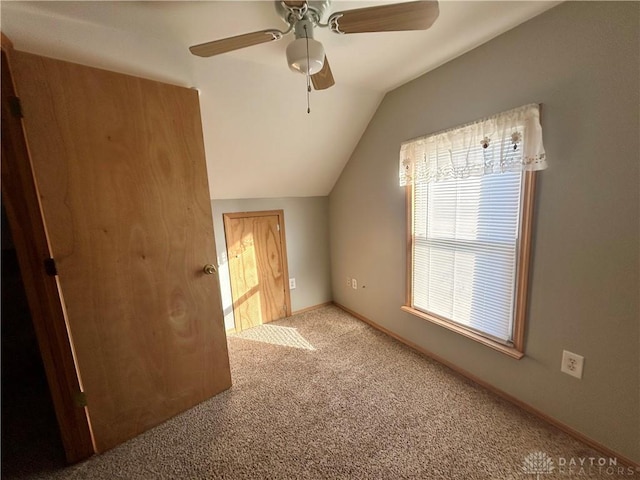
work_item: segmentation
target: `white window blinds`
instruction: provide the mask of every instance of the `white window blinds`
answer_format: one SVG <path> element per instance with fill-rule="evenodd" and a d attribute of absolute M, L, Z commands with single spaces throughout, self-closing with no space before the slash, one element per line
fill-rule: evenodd
<path fill-rule="evenodd" d="M 522 172 L 447 180 L 435 183 L 415 185 L 413 260 L 413 307 L 470 328 L 505 343 L 511 343 L 514 307 L 514 293 L 516 274 Z"/>
<path fill-rule="evenodd" d="M 514 324 L 516 320 L 516 296 L 521 245 L 522 204 L 525 172 L 546 168 L 546 156 L 543 147 L 538 105 L 532 104 L 456 128 L 403 143 L 400 154 L 400 185 L 413 185 L 412 247 L 411 307 L 442 320 L 461 326 L 482 336 L 513 347 Z"/>

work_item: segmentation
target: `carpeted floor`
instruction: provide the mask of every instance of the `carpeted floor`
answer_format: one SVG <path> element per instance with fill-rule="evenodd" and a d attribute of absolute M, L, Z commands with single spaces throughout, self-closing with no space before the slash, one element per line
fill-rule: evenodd
<path fill-rule="evenodd" d="M 16 478 L 94 479 L 419 479 L 495 479 L 640 478 L 640 472 L 629 472 L 624 466 L 560 471 L 559 459 L 602 457 L 597 452 L 431 360 L 420 355 L 331 305 L 253 329 L 229 338 L 233 388 L 115 449 L 75 466 L 11 477 Z"/>

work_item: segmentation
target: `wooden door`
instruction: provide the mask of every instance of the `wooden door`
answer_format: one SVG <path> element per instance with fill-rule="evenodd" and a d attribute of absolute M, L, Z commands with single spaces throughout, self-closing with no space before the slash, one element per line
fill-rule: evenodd
<path fill-rule="evenodd" d="M 282 210 L 276 211 L 232 213 L 224 214 L 225 234 L 228 254 L 235 325 L 235 330 L 240 331 L 288 316 L 291 310 L 286 255 L 286 247 L 284 231 L 284 215 Z"/>
<path fill-rule="evenodd" d="M 14 51 L 11 63 L 17 90 L 21 99 L 26 135 L 52 254 L 55 259 L 66 315 L 96 451 L 104 451 L 230 387 L 230 374 L 217 275 L 204 275 L 203 266 L 216 258 L 197 91 Z"/>

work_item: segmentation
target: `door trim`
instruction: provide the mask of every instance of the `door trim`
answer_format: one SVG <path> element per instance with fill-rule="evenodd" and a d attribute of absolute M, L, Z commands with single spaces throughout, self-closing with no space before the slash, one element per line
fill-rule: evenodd
<path fill-rule="evenodd" d="M 285 317 L 289 317 L 292 313 L 291 304 L 291 298 L 289 284 L 288 262 L 287 257 L 285 224 L 284 219 L 284 210 L 279 210 L 257 211 L 241 212 L 223 213 L 223 221 L 225 229 L 225 246 L 228 258 L 228 248 L 227 241 L 228 221 L 233 219 L 259 217 L 264 216 L 277 216 L 280 227 L 281 252 L 283 273 L 285 279 L 284 284 L 286 313 Z M 234 330 L 236 333 L 240 331 L 236 322 L 235 306 L 234 308 Z"/>
<path fill-rule="evenodd" d="M 51 257 L 46 227 L 42 215 L 38 189 L 33 172 L 27 144 L 21 119 L 13 114 L 10 103 L 10 97 L 15 97 L 16 93 L 10 70 L 10 61 L 13 48 L 9 39 L 2 34 L 2 154 L 1 176 L 2 196 L 13 237 L 22 277 L 59 427 L 66 458 L 69 463 L 74 463 L 92 456 L 95 451 L 86 408 L 78 405 L 77 399 L 82 389 L 75 363 L 73 349 L 67 327 L 66 315 L 59 289 L 57 277 L 45 275 L 44 260 Z"/>

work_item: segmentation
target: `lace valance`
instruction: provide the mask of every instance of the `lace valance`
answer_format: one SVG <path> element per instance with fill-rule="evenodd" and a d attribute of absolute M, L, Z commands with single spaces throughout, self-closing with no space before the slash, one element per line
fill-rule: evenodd
<path fill-rule="evenodd" d="M 413 183 L 432 182 L 448 179 L 524 170 L 528 171 L 541 170 L 547 167 L 537 104 L 530 104 L 468 124 L 438 133 L 406 141 L 401 145 L 399 167 L 400 185 L 405 186 Z"/>

